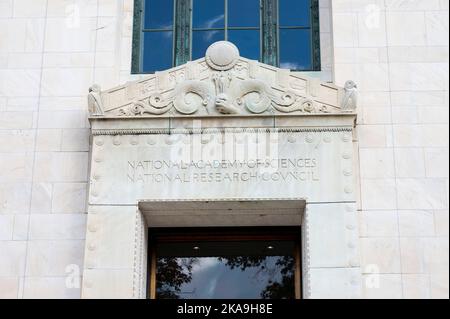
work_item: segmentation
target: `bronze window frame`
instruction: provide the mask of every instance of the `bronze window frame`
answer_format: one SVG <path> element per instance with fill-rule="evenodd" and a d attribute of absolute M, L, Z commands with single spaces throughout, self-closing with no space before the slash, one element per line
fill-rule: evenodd
<path fill-rule="evenodd" d="M 279 67 L 279 37 L 278 10 L 278 0 L 260 0 L 260 25 L 258 29 L 260 30 L 260 62 Z M 191 59 L 192 53 L 192 0 L 174 0 L 174 19 L 172 31 L 173 33 L 173 46 L 172 53 L 173 67 L 184 64 Z M 143 72 L 142 68 L 143 62 L 143 32 L 150 32 L 159 30 L 145 30 L 143 26 L 144 6 L 144 0 L 134 0 L 134 6 L 132 52 L 131 74 L 139 74 L 152 73 L 155 71 Z M 291 70 L 294 71 L 321 71 L 320 34 L 319 7 L 319 0 L 311 0 L 310 26 L 304 28 L 311 30 L 311 60 L 312 68 L 309 70 Z M 252 30 L 256 28 L 237 28 L 243 30 L 247 29 Z M 225 35 L 227 29 L 232 29 L 225 27 Z"/>

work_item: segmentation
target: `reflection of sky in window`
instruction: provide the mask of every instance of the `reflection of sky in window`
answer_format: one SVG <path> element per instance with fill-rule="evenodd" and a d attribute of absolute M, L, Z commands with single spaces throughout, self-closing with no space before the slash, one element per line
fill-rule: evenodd
<path fill-rule="evenodd" d="M 279 18 L 281 27 L 292 26 L 297 26 L 310 27 L 310 0 L 279 0 Z"/>
<path fill-rule="evenodd" d="M 233 27 L 260 27 L 260 0 L 228 0 L 228 26 Z"/>
<path fill-rule="evenodd" d="M 310 30 L 298 29 L 282 29 L 280 32 L 280 67 L 295 70 L 309 70 L 312 68 L 311 47 L 311 35 Z"/>
<path fill-rule="evenodd" d="M 270 280 L 279 282 L 281 280 L 280 267 L 276 265 L 276 261 L 281 257 L 274 256 L 266 257 L 266 261 L 262 264 L 265 267 L 249 267 L 243 271 L 239 268 L 232 269 L 216 257 L 204 257 L 198 258 L 192 269 L 192 278 L 191 282 L 181 286 L 180 298 L 189 299 L 220 299 L 229 298 L 244 299 L 246 298 L 257 299 L 261 298 L 261 293 L 269 283 Z M 187 262 L 182 260 L 190 258 L 179 258 L 179 263 Z"/>
<path fill-rule="evenodd" d="M 173 23 L 173 0 L 163 0 L 165 1 L 157 0 L 145 0 L 145 8 L 144 29 L 172 29 Z"/>
<path fill-rule="evenodd" d="M 206 51 L 209 46 L 213 43 L 217 41 L 224 40 L 224 31 L 218 30 L 214 30 L 210 31 L 192 31 L 192 59 L 197 59 L 205 56 Z"/>
<path fill-rule="evenodd" d="M 219 23 L 223 22 L 224 20 L 224 14 L 220 14 L 220 15 L 214 17 L 204 22 L 202 27 L 200 28 L 204 28 L 208 29 L 213 28 Z"/>
<path fill-rule="evenodd" d="M 224 28 L 224 0 L 193 0 L 193 28 Z"/>
<path fill-rule="evenodd" d="M 144 32 L 144 39 L 143 62 L 143 72 L 151 72 L 163 70 L 172 67 L 172 47 L 173 45 L 172 40 L 173 32 L 169 31 L 164 31 L 162 32 Z"/>
<path fill-rule="evenodd" d="M 255 60 L 259 60 L 260 56 L 260 35 L 259 30 L 228 30 L 228 40 L 234 43 L 239 49 L 241 56 L 251 59 Z"/>

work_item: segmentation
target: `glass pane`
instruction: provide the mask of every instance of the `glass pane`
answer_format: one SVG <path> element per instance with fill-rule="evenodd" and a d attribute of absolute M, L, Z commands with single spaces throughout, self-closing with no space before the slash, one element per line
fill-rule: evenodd
<path fill-rule="evenodd" d="M 204 28 L 208 29 L 213 28 L 224 28 L 224 22 L 225 16 L 224 11 L 225 9 L 224 0 L 193 0 L 193 28 Z"/>
<path fill-rule="evenodd" d="M 310 27 L 310 19 L 311 5 L 310 0 L 279 0 L 279 24 L 281 27 L 286 26 L 301 26 Z"/>
<path fill-rule="evenodd" d="M 228 30 L 228 40 L 236 45 L 239 49 L 240 55 L 246 58 L 255 60 L 259 60 L 260 56 L 260 34 L 259 30 Z"/>
<path fill-rule="evenodd" d="M 295 273 L 294 242 L 268 242 L 262 241 L 248 242 L 211 242 L 191 243 L 187 242 L 175 244 L 157 244 L 156 297 L 162 299 L 295 299 Z"/>
<path fill-rule="evenodd" d="M 224 40 L 224 31 L 220 30 L 216 30 L 212 31 L 192 31 L 192 59 L 197 59 L 205 56 L 206 51 L 209 46 L 213 43 L 217 41 Z"/>
<path fill-rule="evenodd" d="M 173 23 L 173 17 L 174 13 L 173 2 L 175 0 L 145 0 L 145 8 L 144 29 L 172 29 Z"/>
<path fill-rule="evenodd" d="M 293 70 L 312 70 L 311 44 L 311 35 L 310 30 L 300 29 L 280 29 L 280 67 Z"/>
<path fill-rule="evenodd" d="M 143 59 L 143 72 L 151 72 L 163 70 L 167 69 L 172 67 L 172 62 L 173 32 L 169 31 L 165 31 L 161 32 L 144 32 L 144 42 Z"/>
<path fill-rule="evenodd" d="M 228 0 L 228 27 L 260 27 L 260 0 Z"/>

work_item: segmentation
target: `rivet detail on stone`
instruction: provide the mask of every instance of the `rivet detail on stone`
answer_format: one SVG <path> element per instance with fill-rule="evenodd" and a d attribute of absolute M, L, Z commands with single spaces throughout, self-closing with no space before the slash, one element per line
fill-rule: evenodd
<path fill-rule="evenodd" d="M 212 136 L 202 136 L 201 139 L 201 143 L 203 144 L 207 144 L 212 141 Z"/>
<path fill-rule="evenodd" d="M 132 136 L 130 140 L 130 144 L 133 145 L 138 145 L 139 143 L 139 137 L 137 136 Z"/>
<path fill-rule="evenodd" d="M 90 269 L 91 269 L 95 268 L 96 264 L 93 262 L 88 262 L 87 264 L 87 268 Z"/>
<path fill-rule="evenodd" d="M 115 135 L 113 139 L 113 143 L 116 147 L 117 146 L 121 144 L 120 138 L 117 134 L 116 137 Z"/>
<path fill-rule="evenodd" d="M 352 174 L 353 173 L 349 170 L 344 170 L 343 172 L 344 176 L 351 176 Z"/>
<path fill-rule="evenodd" d="M 347 133 L 344 133 L 342 137 L 342 140 L 345 142 L 349 142 L 351 140 L 351 136 Z"/>
<path fill-rule="evenodd" d="M 156 140 L 153 138 L 148 138 L 147 140 L 147 144 L 150 145 L 155 145 L 156 144 Z"/>

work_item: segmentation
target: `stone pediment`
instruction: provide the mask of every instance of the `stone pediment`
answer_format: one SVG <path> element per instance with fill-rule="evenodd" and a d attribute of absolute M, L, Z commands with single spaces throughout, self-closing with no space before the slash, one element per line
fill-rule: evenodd
<path fill-rule="evenodd" d="M 128 83 L 108 90 L 102 91 L 98 85 L 90 87 L 88 99 L 91 118 L 179 117 L 238 116 L 253 115 L 280 115 L 285 114 L 306 115 L 352 113 L 356 107 L 356 86 L 352 81 L 348 81 L 344 88 L 312 78 L 305 77 L 300 73 L 278 68 L 241 57 L 238 48 L 230 42 L 222 41 L 212 44 L 208 49 L 205 57 L 165 71 L 158 72 L 143 79 Z"/>

